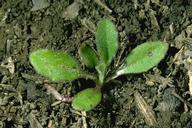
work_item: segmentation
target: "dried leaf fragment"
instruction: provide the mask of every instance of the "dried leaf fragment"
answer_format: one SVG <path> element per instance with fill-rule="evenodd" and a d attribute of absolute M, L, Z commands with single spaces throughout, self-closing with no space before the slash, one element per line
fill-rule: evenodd
<path fill-rule="evenodd" d="M 134 94 L 135 101 L 140 112 L 141 112 L 144 117 L 147 124 L 147 125 L 151 126 L 155 126 L 157 123 L 155 114 L 151 107 L 151 106 L 148 105 L 138 91 L 137 90 Z"/>

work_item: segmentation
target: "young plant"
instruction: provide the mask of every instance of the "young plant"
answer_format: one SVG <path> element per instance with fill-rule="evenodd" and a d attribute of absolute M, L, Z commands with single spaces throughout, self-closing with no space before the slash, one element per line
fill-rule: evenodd
<path fill-rule="evenodd" d="M 53 81 L 69 81 L 80 78 L 88 78 L 94 80 L 97 87 L 93 88 L 88 88 L 82 91 L 75 95 L 72 101 L 72 107 L 77 110 L 88 111 L 92 109 L 99 104 L 102 98 L 101 88 L 108 82 L 122 75 L 129 74 L 146 72 L 147 71 L 159 63 L 164 57 L 166 53 L 168 48 L 168 44 L 160 41 L 148 42 L 141 44 L 131 51 L 127 57 L 125 57 L 124 62 L 115 69 L 109 70 L 108 66 L 109 67 L 117 52 L 118 48 L 118 33 L 114 25 L 111 21 L 106 19 L 102 19 L 98 24 L 96 35 L 96 46 L 97 50 L 92 49 L 89 45 L 82 44 L 79 50 L 79 54 L 81 58 L 83 63 L 89 68 L 95 68 L 95 74 L 88 73 L 87 71 L 83 71 L 80 67 L 78 61 L 67 53 L 66 52 L 56 51 L 45 49 L 37 50 L 30 54 L 30 61 L 32 65 L 38 73 L 42 75 L 47 77 Z"/>

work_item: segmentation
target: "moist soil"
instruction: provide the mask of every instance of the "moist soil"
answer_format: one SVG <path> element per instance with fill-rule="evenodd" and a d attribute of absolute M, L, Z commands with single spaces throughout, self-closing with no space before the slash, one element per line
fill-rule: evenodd
<path fill-rule="evenodd" d="M 192 52 L 192 0 L 89 0 L 51 0 L 42 2 L 42 5 L 34 9 L 38 2 L 35 0 L 0 0 L 0 101 L 0 128 L 84 128 L 88 127 L 93 128 L 148 128 L 152 127 L 161 128 L 192 128 L 192 105 L 190 88 L 192 77 L 191 79 L 190 71 Z M 86 116 L 72 108 L 70 103 L 58 102 L 53 95 L 49 94 L 44 86 L 45 85 L 45 78 L 37 74 L 34 70 L 29 61 L 29 54 L 33 51 L 44 48 L 69 52 L 79 60 L 80 58 L 77 51 L 82 44 L 87 43 L 95 48 L 95 32 L 98 21 L 103 18 L 107 18 L 113 21 L 119 33 L 119 50 L 114 61 L 123 59 L 134 47 L 147 41 L 153 41 L 160 40 L 169 43 L 169 49 L 165 57 L 159 64 L 149 71 L 144 73 L 122 76 L 109 83 L 102 89 L 103 95 L 103 100 L 97 107 L 90 111 L 86 112 Z M 73 96 L 83 89 L 94 86 L 93 82 L 85 79 L 80 79 L 70 82 L 65 82 L 54 83 L 50 81 L 46 82 L 57 90 L 62 96 Z"/>

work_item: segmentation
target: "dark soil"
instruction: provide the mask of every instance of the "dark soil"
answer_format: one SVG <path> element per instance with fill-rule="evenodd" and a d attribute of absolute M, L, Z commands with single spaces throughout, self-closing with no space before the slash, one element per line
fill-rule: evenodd
<path fill-rule="evenodd" d="M 164 128 L 192 128 L 192 98 L 189 91 L 190 67 L 192 61 L 188 61 L 192 55 L 192 0 L 87 0 L 50 0 L 48 7 L 33 11 L 30 9 L 34 6 L 32 0 L 0 0 L 0 84 L 0 128 L 78 128 L 85 128 L 85 123 L 91 128 L 147 128 L 151 127 Z M 38 75 L 30 64 L 28 57 L 31 52 L 41 48 L 45 48 L 57 50 L 66 51 L 73 55 L 79 60 L 78 52 L 76 52 L 82 43 L 88 43 L 95 47 L 95 37 L 94 33 L 98 22 L 103 17 L 107 18 L 113 21 L 118 28 L 120 47 L 118 53 L 125 49 L 122 57 L 128 54 L 133 48 L 142 43 L 148 41 L 162 40 L 170 44 L 169 50 L 165 58 L 156 67 L 145 73 L 119 77 L 116 81 L 113 81 L 103 88 L 103 99 L 101 103 L 91 111 L 87 112 L 86 123 L 80 112 L 73 110 L 70 103 L 60 103 L 53 105 L 57 100 L 51 95 L 49 95 L 43 85 L 44 84 L 43 77 Z M 86 81 L 81 79 L 70 82 L 53 83 L 51 84 L 60 94 L 72 96 L 89 85 L 83 86 Z M 143 100 L 148 104 L 142 109 L 147 108 L 148 115 L 144 115 L 142 111 L 138 106 L 138 102 L 134 96 L 135 91 L 141 95 L 141 101 Z M 149 120 L 157 121 L 151 125 Z M 155 114 L 151 117 L 150 112 Z M 86 84 L 90 84 L 89 80 Z M 117 55 L 116 59 L 120 56 Z"/>

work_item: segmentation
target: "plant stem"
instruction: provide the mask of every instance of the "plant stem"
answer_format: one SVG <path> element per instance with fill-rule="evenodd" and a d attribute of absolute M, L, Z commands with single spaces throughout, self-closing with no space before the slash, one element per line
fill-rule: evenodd
<path fill-rule="evenodd" d="M 105 82 L 106 83 L 107 83 L 112 80 L 118 77 L 116 74 L 114 74 L 108 77 L 107 78 Z"/>
<path fill-rule="evenodd" d="M 113 74 L 108 77 L 107 78 L 105 82 L 106 83 L 112 80 L 117 78 L 118 77 L 123 74 L 122 71 L 122 70 L 124 66 L 125 65 L 122 65 L 118 67 L 116 71 L 115 69 L 115 72 L 111 73 Z"/>

